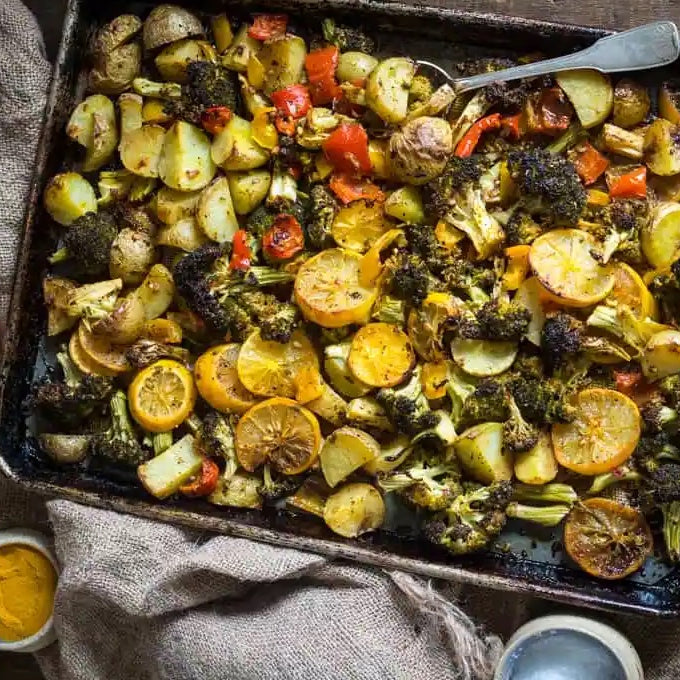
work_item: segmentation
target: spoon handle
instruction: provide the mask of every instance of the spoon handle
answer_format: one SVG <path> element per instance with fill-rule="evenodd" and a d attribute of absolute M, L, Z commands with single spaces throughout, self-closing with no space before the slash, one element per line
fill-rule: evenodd
<path fill-rule="evenodd" d="M 453 86 L 457 93 L 486 86 L 493 83 L 535 77 L 561 71 L 582 68 L 588 68 L 607 73 L 623 71 L 631 71 L 654 68 L 669 64 L 676 60 L 680 53 L 680 41 L 676 25 L 669 21 L 657 21 L 642 26 L 601 38 L 590 47 L 572 54 L 519 66 L 496 72 L 482 74 L 453 80 Z"/>

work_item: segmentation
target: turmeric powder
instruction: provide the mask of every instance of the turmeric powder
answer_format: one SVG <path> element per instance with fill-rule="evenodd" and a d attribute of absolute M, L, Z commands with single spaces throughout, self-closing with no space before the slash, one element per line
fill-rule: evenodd
<path fill-rule="evenodd" d="M 18 544 L 11 544 L 0 547 L 0 640 L 7 642 L 14 642 L 31 636 L 38 632 L 48 620 L 52 612 L 57 580 L 57 574 L 51 562 L 39 551 L 29 546 Z"/>

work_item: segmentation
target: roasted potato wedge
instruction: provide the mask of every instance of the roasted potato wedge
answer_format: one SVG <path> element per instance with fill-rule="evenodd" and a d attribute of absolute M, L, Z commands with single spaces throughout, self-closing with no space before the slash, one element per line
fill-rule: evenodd
<path fill-rule="evenodd" d="M 386 123 L 397 124 L 405 120 L 408 110 L 408 101 L 409 91 L 415 72 L 415 63 L 410 59 L 399 57 L 393 57 L 380 62 L 371 72 L 367 79 L 365 96 L 367 106 Z"/>
<path fill-rule="evenodd" d="M 213 47 L 205 41 L 186 39 L 169 44 L 155 57 L 155 65 L 164 80 L 180 83 L 185 83 L 187 79 L 187 65 L 193 61 L 215 61 L 217 56 Z"/>
<path fill-rule="evenodd" d="M 111 247 L 109 270 L 111 277 L 122 279 L 125 285 L 131 286 L 140 284 L 157 258 L 153 240 L 150 234 L 130 228 L 124 228 L 118 233 Z"/>
<path fill-rule="evenodd" d="M 378 64 L 378 60 L 374 57 L 363 52 L 355 51 L 350 51 L 340 54 L 336 71 L 336 76 L 340 82 L 345 82 L 362 81 L 366 79 Z"/>
<path fill-rule="evenodd" d="M 170 271 L 162 264 L 155 264 L 151 268 L 141 285 L 134 291 L 134 295 L 140 298 L 144 306 L 146 321 L 156 319 L 164 314 L 171 304 L 175 294 L 175 285 Z"/>
<path fill-rule="evenodd" d="M 570 100 L 583 127 L 588 128 L 594 127 L 604 122 L 611 113 L 614 101 L 614 95 L 610 80 L 607 76 L 597 71 L 587 69 L 559 72 L 555 77 L 558 84 Z"/>
<path fill-rule="evenodd" d="M 210 141 L 206 134 L 199 128 L 183 121 L 176 121 L 165 136 L 158 164 L 158 172 L 161 179 L 166 185 L 176 190 L 189 192 L 201 189 L 209 184 L 216 172 L 216 167 L 211 157 L 211 146 Z"/>
<path fill-rule="evenodd" d="M 239 171 L 256 169 L 267 163 L 271 154 L 255 142 L 252 133 L 252 123 L 238 116 L 232 116 L 227 126 L 214 137 L 211 149 L 212 160 L 226 171 Z"/>
<path fill-rule="evenodd" d="M 48 183 L 44 195 L 44 205 L 50 217 L 63 226 L 67 226 L 83 215 L 89 212 L 97 212 L 97 198 L 93 187 L 86 179 L 76 172 L 67 172 L 55 175 Z"/>
<path fill-rule="evenodd" d="M 662 118 L 656 120 L 647 128 L 644 142 L 645 162 L 648 168 L 656 175 L 667 176 L 680 174 L 680 152 L 679 127 Z"/>
<path fill-rule="evenodd" d="M 651 381 L 658 380 L 670 375 L 680 373 L 680 331 L 672 330 L 664 330 L 653 335 L 646 345 L 641 362 L 644 375 Z"/>
<path fill-rule="evenodd" d="M 187 434 L 162 453 L 138 467 L 138 476 L 145 489 L 152 495 L 159 499 L 163 499 L 177 492 L 182 485 L 199 472 L 203 463 L 204 458 L 195 444 L 195 439 L 192 435 Z"/>
<path fill-rule="evenodd" d="M 182 250 L 186 252 L 190 252 L 198 248 L 208 242 L 208 239 L 200 228 L 195 217 L 189 217 L 180 220 L 174 224 L 163 227 L 158 232 L 156 238 L 156 245 L 165 246 Z"/>
<path fill-rule="evenodd" d="M 222 63 L 225 67 L 238 72 L 245 73 L 251 56 L 257 54 L 261 47 L 261 43 L 248 35 L 248 24 L 244 23 L 238 31 L 230 45 L 222 57 Z"/>
<path fill-rule="evenodd" d="M 93 332 L 98 336 L 102 336 L 112 343 L 117 344 L 128 344 L 134 342 L 141 334 L 146 319 L 144 305 L 138 296 L 132 294 L 126 297 L 120 298 L 115 308 L 111 313 L 95 323 L 91 327 Z"/>
<path fill-rule="evenodd" d="M 364 483 L 351 483 L 343 486 L 326 500 L 324 511 L 324 521 L 331 530 L 340 535 L 347 538 L 354 538 L 370 531 L 380 528 L 384 522 L 385 514 L 385 506 L 380 492 L 370 484 Z"/>
<path fill-rule="evenodd" d="M 647 88 L 633 80 L 625 78 L 617 82 L 614 91 L 612 118 L 613 124 L 626 129 L 632 128 L 642 123 L 648 116 L 651 103 Z"/>
<path fill-rule="evenodd" d="M 164 186 L 159 189 L 156 195 L 153 206 L 155 214 L 159 221 L 167 225 L 173 224 L 181 220 L 195 215 L 196 207 L 199 199 L 201 195 L 201 191 L 189 192 L 183 192 Z"/>
<path fill-rule="evenodd" d="M 264 92 L 268 95 L 275 91 L 280 90 L 300 82 L 304 71 L 304 65 L 307 52 L 305 41 L 298 36 L 287 35 L 280 38 L 276 38 L 266 42 L 256 55 L 264 69 L 265 75 L 263 85 Z"/>
<path fill-rule="evenodd" d="M 247 215 L 265 200 L 271 185 L 271 175 L 269 170 L 252 170 L 244 172 L 232 172 L 227 174 L 234 209 L 237 215 Z"/>
<path fill-rule="evenodd" d="M 515 477 L 524 484 L 537 485 L 546 484 L 554 480 L 558 472 L 558 465 L 553 450 L 550 434 L 546 432 L 542 432 L 536 445 L 528 451 L 515 454 L 514 467 Z"/>
<path fill-rule="evenodd" d="M 341 427 L 333 432 L 324 442 L 319 457 L 322 472 L 329 487 L 333 488 L 355 471 L 376 458 L 380 453 L 380 445 L 372 436 L 365 432 L 352 427 Z"/>
<path fill-rule="evenodd" d="M 91 95 L 78 105 L 73 112 L 67 125 L 66 132 L 69 137 L 85 148 L 85 156 L 83 164 L 83 172 L 90 172 L 98 169 L 110 160 L 118 143 L 118 135 L 115 111 L 112 101 L 104 95 Z"/>
<path fill-rule="evenodd" d="M 511 454 L 503 450 L 503 423 L 483 423 L 465 430 L 454 443 L 454 449 L 461 464 L 473 478 L 484 484 L 489 484 L 500 481 L 509 480 L 513 478 L 513 458 Z"/>
<path fill-rule="evenodd" d="M 231 196 L 229 180 L 222 175 L 204 189 L 197 203 L 196 216 L 196 222 L 206 236 L 213 241 L 230 243 L 239 226 Z"/>

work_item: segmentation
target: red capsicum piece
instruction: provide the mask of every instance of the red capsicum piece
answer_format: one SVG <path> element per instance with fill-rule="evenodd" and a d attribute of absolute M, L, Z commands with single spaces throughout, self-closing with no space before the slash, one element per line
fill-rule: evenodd
<path fill-rule="evenodd" d="M 480 142 L 482 134 L 489 131 L 501 129 L 501 115 L 497 113 L 482 118 L 478 120 L 472 125 L 459 142 L 455 150 L 455 155 L 459 157 L 470 157 Z"/>
<path fill-rule="evenodd" d="M 514 115 L 505 117 L 501 119 L 501 129 L 506 136 L 515 141 L 520 139 L 524 133 L 524 125 L 523 114 L 519 113 Z"/>
<path fill-rule="evenodd" d="M 312 104 L 310 94 L 308 88 L 301 84 L 296 84 L 283 89 L 273 92 L 270 96 L 272 102 L 281 116 L 294 119 L 298 119 L 304 117 L 311 108 Z"/>
<path fill-rule="evenodd" d="M 642 383 L 642 374 L 640 370 L 631 369 L 633 370 L 615 370 L 613 373 L 616 389 L 624 394 L 631 397 Z"/>
<path fill-rule="evenodd" d="M 215 461 L 210 458 L 204 458 L 202 464 L 200 473 L 197 477 L 187 484 L 180 487 L 181 493 L 187 496 L 194 497 L 202 497 L 210 495 L 216 488 L 220 472 L 219 467 Z"/>
<path fill-rule="evenodd" d="M 342 91 L 335 78 L 335 74 L 339 58 L 339 49 L 333 45 L 310 52 L 305 59 L 305 67 L 307 71 L 311 98 L 314 105 L 321 106 L 331 103 L 335 99 L 341 97 Z"/>
<path fill-rule="evenodd" d="M 641 166 L 634 170 L 620 176 L 611 178 L 608 182 L 609 186 L 609 193 L 612 198 L 621 198 L 625 199 L 632 198 L 644 199 L 647 194 L 647 170 L 645 166 Z"/>
<path fill-rule="evenodd" d="M 385 197 L 383 193 L 378 186 L 368 180 L 356 178 L 346 174 L 333 174 L 329 182 L 329 188 L 344 205 L 360 199 L 371 201 L 383 201 Z"/>
<path fill-rule="evenodd" d="M 301 226 L 296 218 L 289 214 L 282 213 L 277 215 L 272 226 L 265 233 L 262 240 L 264 254 L 270 259 L 277 261 L 281 261 L 290 259 L 304 248 L 304 235 Z"/>
<path fill-rule="evenodd" d="M 251 266 L 252 254 L 248 241 L 248 236 L 246 230 L 238 230 L 234 235 L 232 243 L 232 253 L 229 266 L 229 269 L 245 271 Z"/>
<path fill-rule="evenodd" d="M 579 176 L 586 186 L 593 184 L 605 171 L 609 164 L 609 160 L 588 142 L 578 146 L 572 161 Z"/>
<path fill-rule="evenodd" d="M 322 148 L 327 159 L 338 173 L 354 175 L 365 175 L 370 173 L 372 168 L 368 148 L 368 136 L 364 128 L 359 123 L 343 123 L 331 133 L 323 143 Z"/>
<path fill-rule="evenodd" d="M 248 31 L 248 36 L 255 39 L 263 41 L 282 36 L 286 33 L 288 19 L 288 15 L 266 14 L 258 14 L 254 16 L 253 22 Z"/>
<path fill-rule="evenodd" d="M 225 106 L 214 106 L 206 109 L 201 115 L 201 123 L 204 130 L 213 135 L 218 133 L 224 129 L 232 116 L 231 110 Z"/>

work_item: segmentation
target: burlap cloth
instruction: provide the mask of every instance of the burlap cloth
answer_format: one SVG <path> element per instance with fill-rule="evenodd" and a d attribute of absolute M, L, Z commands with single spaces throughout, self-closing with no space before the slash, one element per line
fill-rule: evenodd
<path fill-rule="evenodd" d="M 204 534 L 56 500 L 45 503 L 0 478 L 0 526 L 31 526 L 52 533 L 62 570 L 54 613 L 59 642 L 37 656 L 48 680 L 231 680 L 289 678 L 324 680 L 334 678 L 371 679 L 488 678 L 502 643 L 523 621 L 556 608 L 536 599 L 445 584 L 429 584 L 408 575 L 366 568 L 288 549 L 276 548 L 241 539 Z M 4 175 L 0 187 L 0 310 L 4 319 L 13 273 L 13 263 L 50 74 L 38 28 L 32 15 L 16 0 L 0 0 L 0 167 Z M 630 617 L 602 617 L 631 637 L 641 654 L 649 678 L 663 680 L 680 678 L 680 660 L 675 658 L 680 625 Z"/>

